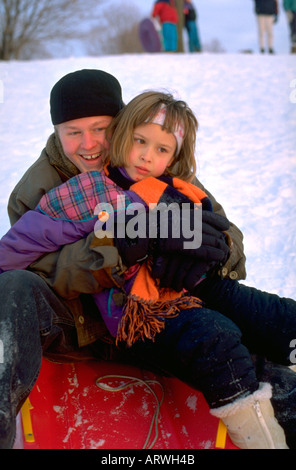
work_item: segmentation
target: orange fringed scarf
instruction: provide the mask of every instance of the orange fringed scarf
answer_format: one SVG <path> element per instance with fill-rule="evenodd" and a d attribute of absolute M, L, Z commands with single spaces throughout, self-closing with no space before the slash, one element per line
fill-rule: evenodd
<path fill-rule="evenodd" d="M 123 308 L 123 312 L 116 340 L 117 342 L 124 341 L 129 347 L 138 340 L 147 338 L 153 340 L 156 334 L 163 330 L 166 319 L 176 317 L 182 310 L 202 306 L 202 302 L 198 298 L 185 294 L 183 291 L 177 292 L 171 289 L 163 288 L 159 288 L 150 274 L 149 264 L 150 260 L 141 265 L 137 273 L 126 303 Z M 167 186 L 166 182 L 150 177 L 130 186 L 130 190 L 135 192 L 144 200 L 147 205 L 150 203 L 158 203 Z M 202 190 L 191 184 L 185 182 L 177 178 L 172 178 L 173 187 L 189 198 L 193 203 L 202 203 L 206 200 L 209 201 L 206 194 Z"/>

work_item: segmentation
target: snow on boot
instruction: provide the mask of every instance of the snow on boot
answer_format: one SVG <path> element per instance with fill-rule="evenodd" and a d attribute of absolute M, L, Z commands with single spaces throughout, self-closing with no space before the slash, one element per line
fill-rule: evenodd
<path fill-rule="evenodd" d="M 278 423 L 274 415 L 273 408 L 270 401 L 272 395 L 270 384 L 261 384 L 259 389 L 249 396 L 239 399 L 232 403 L 219 408 L 210 410 L 212 415 L 222 419 L 227 428 L 229 436 L 233 443 L 241 449 L 288 449 L 286 442 L 284 431 Z"/>

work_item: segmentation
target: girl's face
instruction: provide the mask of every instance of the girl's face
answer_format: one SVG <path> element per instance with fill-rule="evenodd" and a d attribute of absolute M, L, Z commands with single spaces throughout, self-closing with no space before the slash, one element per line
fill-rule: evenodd
<path fill-rule="evenodd" d="M 96 116 L 92 117 L 80 118 L 62 123 L 57 126 L 59 137 L 65 154 L 72 163 L 82 172 L 93 170 L 102 171 L 102 159 L 107 153 L 109 149 L 109 144 L 105 137 L 105 130 L 112 120 L 112 116 Z"/>
<path fill-rule="evenodd" d="M 152 123 L 146 123 L 139 126 L 134 129 L 134 142 L 128 159 L 128 163 L 125 169 L 132 180 L 137 181 L 142 180 L 150 176 L 157 177 L 162 175 L 173 160 L 177 144 L 174 135 L 162 129 L 160 125 Z"/>

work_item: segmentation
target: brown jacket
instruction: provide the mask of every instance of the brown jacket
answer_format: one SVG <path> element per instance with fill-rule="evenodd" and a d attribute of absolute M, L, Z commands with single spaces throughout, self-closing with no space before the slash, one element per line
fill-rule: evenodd
<path fill-rule="evenodd" d="M 111 279 L 117 286 L 120 282 L 120 259 L 116 248 L 112 245 L 102 246 L 99 253 L 90 249 L 93 233 L 86 238 L 66 246 L 54 253 L 47 254 L 31 265 L 30 269 L 40 275 L 57 294 L 72 312 L 77 331 L 79 346 L 85 346 L 100 338 L 108 341 L 112 341 L 101 318 L 88 311 L 83 311 L 80 294 L 92 294 L 107 286 L 111 287 Z M 12 225 L 29 209 L 34 209 L 43 195 L 51 189 L 59 185 L 79 172 L 77 168 L 72 165 L 64 154 L 56 135 L 52 134 L 38 159 L 27 171 L 13 190 L 8 203 L 8 210 L 10 221 Z M 229 234 L 232 241 L 230 257 L 222 270 L 222 276 L 237 279 L 244 279 L 246 275 L 245 268 L 245 257 L 243 251 L 243 236 L 239 229 L 231 223 Z M 223 208 L 201 184 L 196 178 L 193 182 L 208 194 L 212 202 L 214 211 L 225 216 Z"/>

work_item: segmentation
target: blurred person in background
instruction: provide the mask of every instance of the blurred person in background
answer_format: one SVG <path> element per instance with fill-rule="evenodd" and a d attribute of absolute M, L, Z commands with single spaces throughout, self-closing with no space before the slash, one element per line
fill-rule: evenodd
<path fill-rule="evenodd" d="M 291 53 L 296 53 L 296 0 L 283 0 L 283 7 L 286 12 L 287 12 L 287 16 L 290 30 L 291 48 Z"/>
<path fill-rule="evenodd" d="M 184 25 L 187 31 L 188 35 L 188 40 L 189 52 L 201 52 L 201 46 L 198 29 L 197 24 L 197 13 L 191 1 L 192 0 L 185 0 L 184 3 Z"/>
<path fill-rule="evenodd" d="M 159 0 L 155 2 L 154 7 L 152 13 L 152 18 L 158 19 L 160 23 L 162 28 L 162 33 L 163 45 L 165 52 L 176 52 L 177 48 L 178 36 L 177 31 L 178 15 L 174 0 Z"/>
<path fill-rule="evenodd" d="M 273 37 L 273 27 L 277 20 L 278 12 L 278 5 L 277 0 L 255 0 L 255 13 L 257 17 L 258 24 L 259 42 L 260 52 L 263 53 L 265 52 L 265 37 L 267 37 L 267 47 L 270 54 L 274 54 Z"/>

